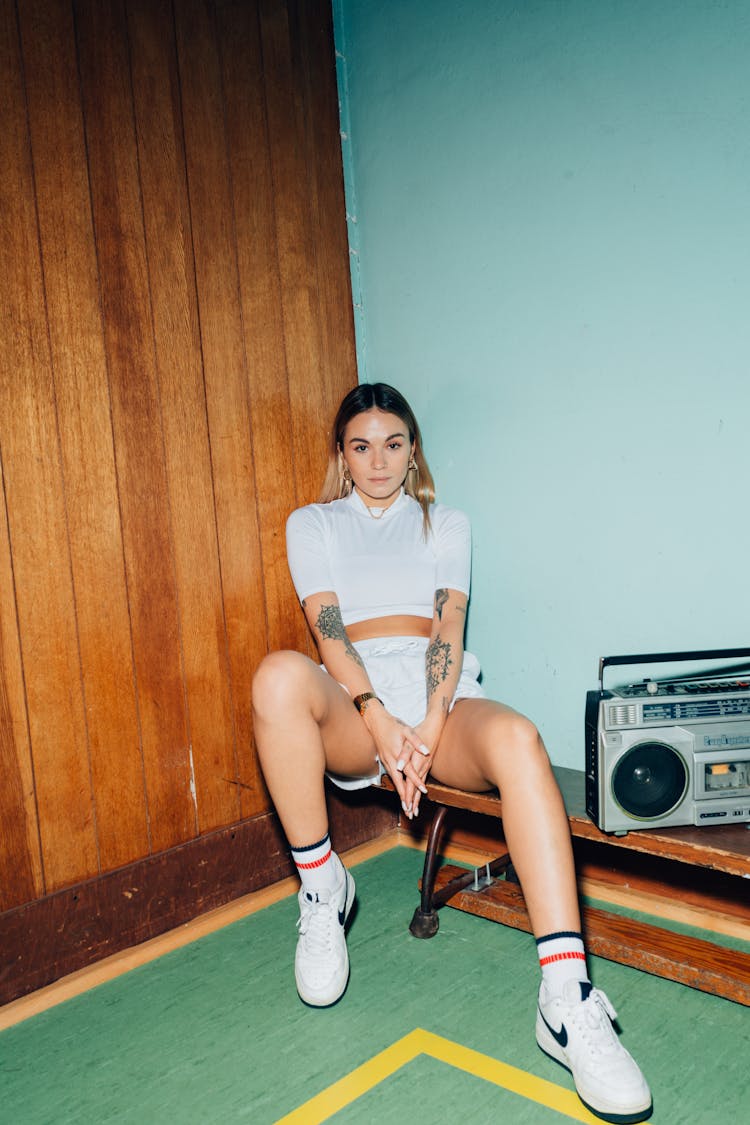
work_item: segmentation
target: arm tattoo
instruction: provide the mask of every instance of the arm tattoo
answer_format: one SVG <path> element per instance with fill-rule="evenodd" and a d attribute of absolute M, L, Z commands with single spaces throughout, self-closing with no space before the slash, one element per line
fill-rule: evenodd
<path fill-rule="evenodd" d="M 428 701 L 448 675 L 449 669 L 453 664 L 451 643 L 442 641 L 438 633 L 428 646 L 425 656 L 427 689 Z"/>
<path fill-rule="evenodd" d="M 336 605 L 322 605 L 315 626 L 322 639 L 339 640 L 344 643 L 346 654 L 360 666 L 364 667 L 363 663 L 359 654 L 352 644 L 346 632 L 341 615 L 340 608 Z"/>
<path fill-rule="evenodd" d="M 447 589 L 443 588 L 436 589 L 434 602 L 435 606 L 435 612 L 437 615 L 439 620 L 442 621 L 442 613 L 443 607 L 449 596 Z"/>

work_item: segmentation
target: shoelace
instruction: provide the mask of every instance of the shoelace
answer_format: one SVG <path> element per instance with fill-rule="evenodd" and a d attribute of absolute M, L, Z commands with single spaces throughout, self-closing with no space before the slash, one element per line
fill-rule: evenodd
<path fill-rule="evenodd" d="M 313 901 L 307 900 L 302 907 L 299 919 L 296 924 L 300 933 L 305 939 L 305 945 L 310 953 L 314 955 L 324 955 L 330 951 L 333 944 L 331 923 L 334 915 L 327 902 L 322 902 L 317 898 Z"/>
<path fill-rule="evenodd" d="M 592 989 L 587 999 L 577 1006 L 581 1014 L 584 1034 L 587 1045 L 591 1054 L 606 1054 L 617 1050 L 618 1042 L 610 1021 L 615 1021 L 617 1013 L 605 993 L 597 989 Z M 601 1031 L 599 1035 L 589 1033 Z"/>

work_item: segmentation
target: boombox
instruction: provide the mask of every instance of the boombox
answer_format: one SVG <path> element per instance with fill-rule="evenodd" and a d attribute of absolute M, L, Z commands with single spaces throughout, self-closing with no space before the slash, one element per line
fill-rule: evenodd
<path fill-rule="evenodd" d="M 750 649 L 725 649 L 694 652 L 605 657 L 599 661 L 599 690 L 587 692 L 585 717 L 586 761 L 586 813 L 605 832 L 622 834 L 634 829 L 687 825 L 703 826 L 750 822 L 750 664 L 701 674 L 649 679 L 605 691 L 604 670 L 607 666 L 723 660 L 750 656 Z"/>

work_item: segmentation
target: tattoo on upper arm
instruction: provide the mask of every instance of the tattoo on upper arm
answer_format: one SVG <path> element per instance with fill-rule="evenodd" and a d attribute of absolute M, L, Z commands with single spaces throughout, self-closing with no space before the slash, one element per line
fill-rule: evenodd
<path fill-rule="evenodd" d="M 443 609 L 450 596 L 449 592 L 447 588 L 438 588 L 435 593 L 435 597 L 434 601 L 435 611 L 439 621 L 442 621 L 442 617 Z M 454 604 L 455 611 L 465 616 L 467 612 L 467 602 L 456 600 Z"/>
<path fill-rule="evenodd" d="M 348 637 L 341 615 L 340 607 L 336 605 L 321 605 L 315 626 L 322 639 L 339 640 L 343 642 L 347 655 L 361 667 L 364 667 L 361 657 Z"/>
<path fill-rule="evenodd" d="M 449 596 L 447 588 L 440 588 L 436 590 L 434 599 L 435 611 L 439 620 L 442 621 L 442 613 L 443 607 Z"/>
<path fill-rule="evenodd" d="M 425 654 L 427 693 L 428 701 L 445 680 L 453 663 L 452 654 L 452 647 L 450 643 L 442 640 L 439 634 L 430 642 Z"/>

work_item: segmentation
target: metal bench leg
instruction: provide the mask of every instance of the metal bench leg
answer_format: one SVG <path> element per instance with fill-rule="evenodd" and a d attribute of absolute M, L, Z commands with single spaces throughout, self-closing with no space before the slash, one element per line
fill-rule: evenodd
<path fill-rule="evenodd" d="M 447 812 L 447 806 L 439 805 L 435 811 L 431 825 L 427 844 L 423 871 L 420 906 L 415 910 L 409 929 L 413 936 L 420 938 L 431 938 L 437 933 L 439 926 L 438 914 L 433 905 L 433 896 L 437 865 L 437 851 L 444 820 Z"/>

